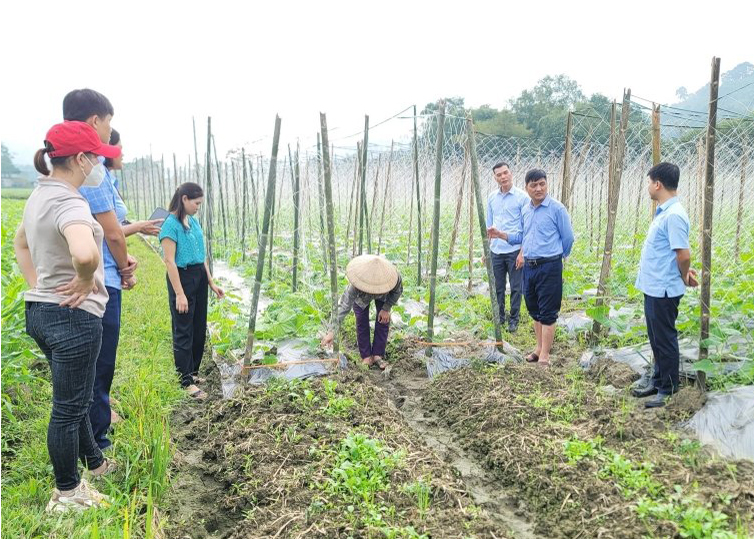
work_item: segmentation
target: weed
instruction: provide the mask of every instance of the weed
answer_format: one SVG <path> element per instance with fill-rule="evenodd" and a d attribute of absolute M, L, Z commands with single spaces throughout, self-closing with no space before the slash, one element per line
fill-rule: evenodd
<path fill-rule="evenodd" d="M 404 485 L 404 490 L 415 498 L 420 514 L 422 517 L 426 514 L 431 502 L 431 479 L 426 480 L 423 478 L 405 486 Z"/>
<path fill-rule="evenodd" d="M 585 457 L 594 457 L 601 448 L 602 438 L 598 437 L 596 439 L 583 441 L 576 438 L 568 441 L 564 442 L 564 452 L 569 464 L 573 465 L 577 463 Z"/>

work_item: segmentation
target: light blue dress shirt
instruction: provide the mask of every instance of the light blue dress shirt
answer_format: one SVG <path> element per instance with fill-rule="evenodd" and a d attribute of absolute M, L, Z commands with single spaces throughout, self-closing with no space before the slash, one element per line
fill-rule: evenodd
<path fill-rule="evenodd" d="M 529 196 L 522 190 L 514 186 L 505 194 L 499 188 L 488 196 L 486 224 L 488 228 L 494 225 L 497 230 L 513 234 L 522 233 L 521 219 L 523 207 L 529 203 Z M 512 244 L 507 241 L 497 238 L 491 240 L 490 249 L 493 253 L 500 254 L 514 253 L 520 249 L 520 244 Z"/>
<path fill-rule="evenodd" d="M 574 235 L 569 216 L 567 211 L 563 204 L 547 195 L 539 206 L 535 206 L 531 201 L 522 208 L 522 226 L 523 232 L 508 236 L 511 244 L 522 243 L 523 254 L 525 259 L 534 259 L 558 256 L 568 257 L 574 242 Z"/>
<path fill-rule="evenodd" d="M 653 220 L 649 228 L 642 250 L 638 273 L 635 286 L 646 295 L 657 298 L 682 296 L 685 292 L 685 286 L 678 266 L 675 249 L 689 249 L 689 238 L 690 222 L 687 214 L 677 197 L 673 197 L 658 207 Z"/>
<path fill-rule="evenodd" d="M 91 213 L 94 215 L 111 211 L 115 212 L 118 223 L 122 223 L 126 217 L 127 210 L 113 184 L 111 174 L 106 170 L 106 175 L 101 184 L 97 187 L 80 187 L 79 191 L 89 204 Z M 118 266 L 108 246 L 106 240 L 103 243 L 103 260 L 105 275 L 105 286 L 121 290 L 121 278 L 118 270 Z"/>

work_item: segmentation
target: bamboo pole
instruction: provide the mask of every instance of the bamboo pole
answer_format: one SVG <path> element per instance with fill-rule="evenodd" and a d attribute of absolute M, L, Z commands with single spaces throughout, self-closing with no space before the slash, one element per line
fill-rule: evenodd
<path fill-rule="evenodd" d="M 467 147 L 470 159 L 471 185 L 475 194 L 477 217 L 482 243 L 483 253 L 489 286 L 489 292 L 494 326 L 495 338 L 496 342 L 502 342 L 502 332 L 499 315 L 499 307 L 496 292 L 496 287 L 491 255 L 489 239 L 487 237 L 487 231 L 485 209 L 482 202 L 483 198 L 480 185 L 478 159 L 477 155 L 474 126 L 470 115 L 467 115 L 466 123 L 467 125 Z"/>
<path fill-rule="evenodd" d="M 257 243 L 259 239 L 259 231 L 258 190 L 258 184 L 255 179 L 253 164 L 251 159 L 248 160 L 249 170 L 249 176 L 252 188 L 251 192 L 252 196 L 252 210 L 253 208 L 255 230 Z M 263 176 L 261 169 L 258 169 L 258 175 L 261 183 Z"/>
<path fill-rule="evenodd" d="M 473 263 L 474 245 L 473 220 L 474 192 L 473 188 L 469 188 L 468 211 L 469 222 L 468 231 L 468 272 L 469 274 L 467 291 L 471 293 L 473 285 Z"/>
<path fill-rule="evenodd" d="M 242 261 L 245 261 L 246 257 L 246 247 L 247 209 L 248 178 L 247 171 L 247 164 L 245 156 L 245 150 L 242 146 L 242 181 L 241 224 L 241 243 Z"/>
<path fill-rule="evenodd" d="M 563 160 L 563 169 L 561 191 L 561 202 L 569 212 L 572 210 L 570 203 L 571 167 L 572 139 L 572 127 L 573 123 L 572 116 L 572 112 L 568 110 L 566 129 L 565 146 Z"/>
<path fill-rule="evenodd" d="M 352 217 L 355 223 L 355 213 L 356 195 L 358 184 L 358 178 L 360 154 L 360 142 L 357 142 L 357 152 L 354 161 L 354 175 L 353 184 L 349 190 L 351 194 L 347 197 L 349 202 L 348 211 L 348 217 L 347 221 L 346 234 L 344 239 L 344 243 L 346 247 L 346 253 L 348 252 L 348 248 L 351 229 Z M 354 234 L 356 233 L 354 226 Z"/>
<path fill-rule="evenodd" d="M 741 227 L 743 220 L 744 198 L 745 194 L 746 172 L 748 164 L 748 147 L 744 147 L 743 150 L 741 160 L 741 172 L 739 190 L 739 196 L 737 212 L 737 219 L 736 234 L 734 252 L 734 259 L 737 265 L 740 261 L 740 245 Z"/>
<path fill-rule="evenodd" d="M 366 228 L 367 240 L 367 252 L 371 254 L 371 236 L 369 230 L 369 217 L 367 205 L 366 184 L 366 179 L 368 152 L 369 116 L 365 114 L 365 122 L 363 143 L 362 148 L 361 171 L 360 170 L 361 182 L 360 188 L 361 194 L 361 204 L 359 220 L 359 256 L 363 253 L 363 237 Z"/>
<path fill-rule="evenodd" d="M 273 254 L 275 233 L 275 226 L 277 219 L 277 214 L 276 210 L 279 206 L 276 201 L 277 189 L 277 181 L 273 186 L 272 205 L 269 238 L 269 250 L 268 271 L 268 275 L 271 280 L 273 277 Z M 283 166 L 280 183 L 281 187 L 281 194 L 284 186 L 286 171 L 286 163 L 283 157 Z"/>
<path fill-rule="evenodd" d="M 406 254 L 406 265 L 409 266 L 410 264 L 410 259 L 412 239 L 413 225 L 414 205 L 413 200 L 415 185 L 413 181 L 411 181 L 411 191 L 409 199 L 409 226 L 407 247 Z"/>
<path fill-rule="evenodd" d="M 438 127 L 436 145 L 435 172 L 434 201 L 432 247 L 431 269 L 430 276 L 430 293 L 428 319 L 427 341 L 432 342 L 434 335 L 434 324 L 436 296 L 437 274 L 437 267 L 439 248 L 439 231 L 440 219 L 441 185 L 443 151 L 444 135 L 445 111 L 446 104 L 444 100 L 440 102 L 437 123 Z M 427 348 L 426 353 L 427 357 L 431 356 L 431 349 Z"/>
<path fill-rule="evenodd" d="M 612 254 L 619 197 L 626 143 L 626 133 L 628 125 L 631 97 L 631 92 L 629 88 L 624 93 L 621 114 L 620 130 L 617 137 L 613 138 L 615 145 L 615 150 L 611 153 L 614 157 L 611 161 L 608 201 L 607 225 L 605 236 L 605 244 L 596 300 L 596 307 L 600 308 L 607 304 L 607 290 L 611 267 Z M 602 327 L 600 321 L 595 319 L 592 329 L 592 339 L 596 340 L 600 335 Z M 615 103 L 614 101 L 611 118 L 615 119 Z M 614 123 L 611 121 L 611 127 L 614 132 Z"/>
<path fill-rule="evenodd" d="M 276 115 L 272 149 L 266 195 L 262 232 L 260 238 L 256 266 L 256 272 L 249 318 L 249 323 L 244 358 L 244 367 L 247 373 L 252 360 L 257 311 L 264 269 L 265 255 L 275 190 L 277 159 L 281 125 L 281 119 Z"/>
<path fill-rule="evenodd" d="M 320 113 L 320 120 L 322 140 L 323 160 L 324 192 L 325 196 L 328 234 L 330 282 L 331 294 L 331 326 L 334 337 L 333 346 L 335 357 L 339 356 L 339 346 L 340 342 L 339 331 L 339 325 L 337 321 L 338 297 L 337 266 L 337 262 L 335 241 L 331 173 L 331 164 L 330 155 L 328 148 L 329 143 L 327 126 L 325 114 Z"/>
<path fill-rule="evenodd" d="M 197 184 L 201 184 L 201 174 L 198 156 L 198 150 L 196 136 L 196 129 L 195 120 L 192 115 L 193 139 L 194 143 L 195 165 L 195 180 Z"/>
<path fill-rule="evenodd" d="M 293 175 L 294 181 L 294 191 L 293 195 L 294 213 L 293 263 L 292 280 L 292 289 L 294 293 L 297 292 L 299 244 L 300 204 L 300 172 L 299 155 L 300 149 L 297 144 L 295 164 L 295 170 Z"/>
<path fill-rule="evenodd" d="M 391 177 L 394 145 L 394 141 L 391 141 L 391 147 L 388 162 L 384 193 L 382 203 L 382 210 L 380 218 L 380 223 L 378 245 L 377 252 L 378 256 L 381 252 L 381 249 L 384 227 L 386 208 L 386 203 L 388 196 L 388 189 Z M 409 235 L 410 233 L 411 225 L 409 225 Z"/>
<path fill-rule="evenodd" d="M 654 166 L 661 162 L 661 110 L 659 104 L 655 105 L 653 102 L 652 107 L 652 162 Z M 650 222 L 653 220 L 657 209 L 657 202 L 653 200 L 651 203 Z"/>
<path fill-rule="evenodd" d="M 175 189 L 177 189 L 179 184 L 178 171 L 176 156 L 176 155 L 173 151 L 173 163 L 174 181 L 174 185 Z"/>
<path fill-rule="evenodd" d="M 712 235 L 714 200 L 716 127 L 720 69 L 720 58 L 712 57 L 709 109 L 706 139 L 706 150 L 705 169 L 702 248 L 701 303 L 701 322 L 699 360 L 708 358 L 708 345 L 710 322 L 711 283 L 712 257 Z M 697 370 L 697 381 L 700 388 L 704 389 L 706 385 L 706 376 L 704 372 Z"/>
<path fill-rule="evenodd" d="M 213 217 L 214 212 L 213 207 L 214 195 L 212 189 L 211 155 L 212 149 L 211 144 L 212 140 L 211 123 L 211 117 L 208 117 L 207 130 L 207 147 L 205 157 L 206 164 L 205 168 L 206 172 L 206 187 L 205 191 L 206 207 L 207 208 L 205 216 L 207 242 L 208 264 L 211 274 L 213 271 L 213 238 L 214 234 Z"/>
<path fill-rule="evenodd" d="M 320 241 L 323 253 L 323 267 L 326 274 L 328 270 L 328 245 L 325 241 L 325 220 L 324 216 L 325 210 L 325 204 L 323 180 L 322 154 L 321 137 L 321 133 L 317 132 L 317 165 L 318 201 L 320 225 Z"/>
<path fill-rule="evenodd" d="M 414 179 L 416 187 L 417 205 L 417 286 L 421 286 L 422 280 L 422 229 L 421 196 L 418 161 L 418 146 L 417 123 L 417 115 L 416 104 L 413 108 L 413 158 Z"/>

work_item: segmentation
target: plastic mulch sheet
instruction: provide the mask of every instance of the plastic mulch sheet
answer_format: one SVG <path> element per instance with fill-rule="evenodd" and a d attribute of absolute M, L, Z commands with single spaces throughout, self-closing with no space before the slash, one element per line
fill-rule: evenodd
<path fill-rule="evenodd" d="M 518 350 L 506 342 L 501 353 L 495 346 L 485 346 L 472 349 L 459 346 L 449 347 L 433 347 L 431 356 L 426 361 L 428 377 L 431 378 L 441 373 L 461 368 L 470 364 L 473 358 L 491 363 L 505 363 L 510 362 L 519 363 L 523 361 L 523 356 Z M 425 358 L 425 350 L 421 350 L 416 353 L 419 358 Z"/>
<path fill-rule="evenodd" d="M 336 370 L 336 362 L 308 362 L 303 364 L 295 364 L 285 368 L 281 367 L 267 368 L 256 368 L 251 371 L 248 382 L 254 384 L 261 384 L 273 377 L 281 377 L 289 380 L 310 378 L 316 376 L 323 376 L 331 374 Z M 312 358 L 307 341 L 291 339 L 279 343 L 277 349 L 277 364 L 282 364 L 290 362 L 306 361 Z M 347 358 L 341 353 L 337 367 L 342 369 L 347 367 Z"/>
<path fill-rule="evenodd" d="M 686 426 L 691 429 L 702 443 L 710 445 L 722 455 L 729 458 L 754 460 L 754 386 L 738 386 L 724 392 L 716 391 L 707 393 L 707 401 L 703 408 L 696 413 L 688 422 Z"/>

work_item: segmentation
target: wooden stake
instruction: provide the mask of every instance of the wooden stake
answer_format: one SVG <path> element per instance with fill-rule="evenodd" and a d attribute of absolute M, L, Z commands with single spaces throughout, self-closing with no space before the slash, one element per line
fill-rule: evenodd
<path fill-rule="evenodd" d="M 739 191 L 739 196 L 737 212 L 737 219 L 736 234 L 734 252 L 734 259 L 737 264 L 740 262 L 740 245 L 741 227 L 743 220 L 744 196 L 745 191 L 746 173 L 748 162 L 748 147 L 744 147 L 742 150 L 741 165 L 741 173 Z"/>
<path fill-rule="evenodd" d="M 467 129 L 467 149 L 470 158 L 471 172 L 471 185 L 475 194 L 478 224 L 482 241 L 483 254 L 485 261 L 489 286 L 489 292 L 494 326 L 495 340 L 498 342 L 502 341 L 502 332 L 499 315 L 499 307 L 496 292 L 496 286 L 491 256 L 489 239 L 487 237 L 487 232 L 485 210 L 482 202 L 483 198 L 480 185 L 478 159 L 477 155 L 474 126 L 470 115 L 467 115 L 466 123 Z"/>
<path fill-rule="evenodd" d="M 708 122 L 706 137 L 706 149 L 703 216 L 702 223 L 702 248 L 701 301 L 701 324 L 699 358 L 701 360 L 708 358 L 708 345 L 710 322 L 711 283 L 712 259 L 712 238 L 715 168 L 715 152 L 717 112 L 720 70 L 720 58 L 714 57 L 712 58 Z M 706 387 L 706 374 L 702 371 L 697 371 L 697 383 L 703 391 Z"/>
<path fill-rule="evenodd" d="M 262 232 L 259 241 L 255 279 L 249 318 L 249 324 L 244 359 L 244 366 L 247 370 L 252 360 L 257 310 L 263 275 L 266 249 L 275 190 L 277 159 L 281 125 L 281 119 L 276 115 L 272 149 L 266 195 Z"/>
<path fill-rule="evenodd" d="M 434 205 L 432 234 L 432 252 L 430 276 L 430 292 L 427 337 L 427 341 L 432 342 L 434 335 L 434 322 L 436 297 L 437 269 L 439 246 L 440 207 L 441 199 L 441 184 L 443 153 L 445 112 L 446 103 L 443 99 L 440 103 L 437 119 L 437 130 L 435 170 Z M 426 353 L 427 357 L 431 356 L 431 349 L 428 347 Z"/>
<path fill-rule="evenodd" d="M 371 253 L 371 237 L 369 231 L 369 226 L 366 189 L 366 177 L 368 153 L 369 115 L 365 115 L 364 137 L 362 147 L 361 172 L 360 170 L 361 181 L 360 188 L 361 194 L 359 224 L 359 255 L 363 254 L 363 237 L 366 228 L 367 238 L 367 252 Z"/>
<path fill-rule="evenodd" d="M 464 153 L 464 158 L 461 173 L 461 179 L 457 197 L 456 210 L 452 229 L 446 267 L 446 273 L 445 280 L 448 280 L 450 276 L 454 251 L 459 229 L 460 220 L 464 199 L 463 195 L 465 186 L 466 171 L 468 156 L 468 149 Z"/>
<path fill-rule="evenodd" d="M 328 235 L 328 240 L 330 264 L 331 306 L 331 326 L 334 336 L 333 346 L 335 355 L 339 357 L 339 325 L 337 321 L 338 299 L 338 288 L 337 265 L 334 225 L 334 219 L 331 176 L 331 164 L 330 155 L 328 148 L 329 143 L 327 126 L 325 114 L 320 113 L 320 118 L 322 141 L 324 182 Z"/>
<path fill-rule="evenodd" d="M 652 107 L 652 162 L 654 166 L 661 162 L 661 110 L 659 104 L 655 105 L 653 102 Z M 650 222 L 654 219 L 657 207 L 657 203 L 653 200 L 651 203 Z"/>
<path fill-rule="evenodd" d="M 608 206 L 607 225 L 605 237 L 605 244 L 596 300 L 596 306 L 600 308 L 607 304 L 607 283 L 610 275 L 612 254 L 618 205 L 620 193 L 620 186 L 623 168 L 626 140 L 626 134 L 629 117 L 631 92 L 629 88 L 624 93 L 621 116 L 620 131 L 617 138 L 612 137 L 615 143 L 615 150 L 611 152 L 611 162 L 608 198 Z M 595 319 L 592 330 L 592 339 L 595 340 L 599 337 L 602 327 L 599 321 Z M 615 101 L 612 110 L 612 118 L 615 119 Z M 614 128 L 614 123 L 610 126 Z"/>
<path fill-rule="evenodd" d="M 318 201 L 320 225 L 320 238 L 323 254 L 323 267 L 326 274 L 328 270 L 328 244 L 325 240 L 325 233 L 326 235 L 324 212 L 325 214 L 325 202 L 323 180 L 322 151 L 321 140 L 321 135 L 319 131 L 317 134 L 317 172 L 318 194 Z"/>
<path fill-rule="evenodd" d="M 241 225 L 241 241 L 242 261 L 245 261 L 247 248 L 246 247 L 247 211 L 248 175 L 247 177 L 247 164 L 245 156 L 245 150 L 242 146 L 242 180 Z"/>
<path fill-rule="evenodd" d="M 293 195 L 294 211 L 294 229 L 293 260 L 292 283 L 292 289 L 294 293 L 297 291 L 298 265 L 299 247 L 299 238 L 300 234 L 299 230 L 300 216 L 300 164 L 299 155 L 300 149 L 297 143 L 294 177 L 294 191 Z"/>
<path fill-rule="evenodd" d="M 421 193 L 419 176 L 418 157 L 417 113 L 416 104 L 413 107 L 413 121 L 414 125 L 413 136 L 413 159 L 414 179 L 416 187 L 417 205 L 417 286 L 421 286 L 422 280 L 422 223 L 421 200 Z"/>
<path fill-rule="evenodd" d="M 378 245 L 377 252 L 378 256 L 381 252 L 381 247 L 384 227 L 386 208 L 386 203 L 388 196 L 388 187 L 390 182 L 392 162 L 393 157 L 394 141 L 391 141 L 391 147 L 388 162 L 387 173 L 385 181 L 385 186 L 382 204 L 382 210 L 380 218 L 380 223 Z M 410 236 L 411 225 L 409 223 L 409 234 Z M 410 238 L 409 243 L 410 245 Z"/>
<path fill-rule="evenodd" d="M 571 171 L 572 136 L 572 112 L 569 110 L 567 118 L 566 130 L 565 147 L 563 161 L 563 168 L 561 192 L 561 202 L 569 212 L 571 212 L 570 199 Z"/>

